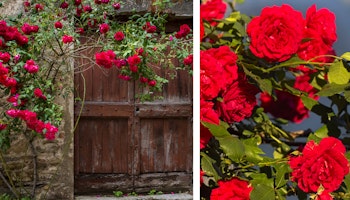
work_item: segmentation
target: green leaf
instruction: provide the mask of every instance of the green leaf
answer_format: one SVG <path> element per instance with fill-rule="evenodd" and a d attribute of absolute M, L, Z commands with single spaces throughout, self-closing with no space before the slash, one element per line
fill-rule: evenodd
<path fill-rule="evenodd" d="M 222 121 L 220 121 L 220 125 L 213 124 L 205 122 L 201 122 L 204 126 L 208 128 L 212 135 L 217 138 L 228 136 L 231 136 L 229 132 L 227 130 L 229 127 L 230 126 L 226 123 Z"/>
<path fill-rule="evenodd" d="M 219 141 L 220 145 L 220 146 L 226 155 L 232 160 L 239 163 L 245 155 L 245 147 L 241 140 L 236 137 L 230 135 L 228 136 L 216 138 Z"/>
<path fill-rule="evenodd" d="M 341 85 L 346 84 L 348 83 L 350 78 L 350 74 L 346 68 L 345 69 L 344 65 L 342 61 L 336 61 L 330 66 L 328 74 L 328 79 L 330 83 L 340 84 Z"/>
<path fill-rule="evenodd" d="M 323 125 L 322 127 L 315 131 L 316 132 L 314 133 L 316 137 L 317 135 L 317 137 L 322 139 L 323 138 L 328 137 L 328 130 L 327 125 Z"/>
<path fill-rule="evenodd" d="M 350 87 L 350 84 L 344 84 L 340 85 L 335 83 L 330 83 L 323 86 L 323 88 L 315 95 L 322 96 L 331 96 L 337 94 L 339 94 L 343 92 Z"/>
<path fill-rule="evenodd" d="M 320 142 L 322 138 L 320 138 L 314 134 L 310 134 L 307 139 L 307 141 L 313 141 L 317 143 L 319 143 Z"/>
<path fill-rule="evenodd" d="M 344 182 L 346 188 L 346 192 L 349 193 L 350 191 L 350 174 L 349 174 L 347 175 L 346 175 L 343 182 Z"/>
<path fill-rule="evenodd" d="M 271 200 L 275 199 L 275 195 L 273 183 L 273 179 L 268 179 L 266 175 L 267 174 L 252 174 L 251 177 L 253 178 L 250 182 L 252 183 L 253 187 L 253 189 L 250 195 L 250 199 L 253 200 Z"/>
<path fill-rule="evenodd" d="M 315 100 L 309 97 L 303 95 L 302 94 L 301 99 L 305 107 L 309 110 L 311 110 L 314 106 L 318 104 L 318 101 Z"/>
<path fill-rule="evenodd" d="M 285 174 L 291 172 L 291 170 L 288 164 L 286 163 L 279 163 L 274 166 L 274 167 L 276 171 L 275 186 L 277 188 L 283 187 L 288 181 L 289 180 L 285 178 Z"/>
<path fill-rule="evenodd" d="M 206 175 L 211 176 L 216 180 L 216 181 L 220 179 L 220 177 L 214 167 L 213 164 L 217 163 L 216 162 L 215 160 L 211 158 L 206 154 L 202 152 L 201 153 L 201 157 L 202 155 L 201 162 L 201 168 L 205 173 Z"/>
<path fill-rule="evenodd" d="M 243 141 L 245 152 L 247 162 L 248 161 L 257 164 L 257 163 L 262 161 L 264 159 L 259 155 L 262 155 L 266 153 L 261 149 L 257 145 L 261 143 L 261 139 L 260 136 L 255 136 L 257 137 L 254 137 L 244 140 Z"/>
<path fill-rule="evenodd" d="M 340 56 L 343 58 L 349 61 L 350 61 L 350 52 L 347 52 L 342 55 Z"/>

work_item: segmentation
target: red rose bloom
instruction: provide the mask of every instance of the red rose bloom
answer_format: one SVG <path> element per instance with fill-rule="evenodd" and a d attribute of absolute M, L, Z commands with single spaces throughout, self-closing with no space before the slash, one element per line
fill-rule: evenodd
<path fill-rule="evenodd" d="M 58 21 L 54 23 L 55 28 L 57 29 L 61 29 L 63 26 L 61 22 L 59 21 Z"/>
<path fill-rule="evenodd" d="M 303 38 L 303 32 L 305 23 L 301 13 L 295 10 L 288 5 L 282 5 L 281 7 L 275 6 L 271 7 L 267 7 L 263 9 L 260 16 L 254 17 L 248 25 L 247 29 L 247 33 L 251 40 L 250 49 L 253 54 L 258 57 L 265 59 L 270 62 L 281 62 L 289 59 L 292 55 L 296 53 Z"/>
<path fill-rule="evenodd" d="M 0 61 L 1 59 L 3 63 L 5 63 L 9 62 L 9 61 L 11 57 L 11 56 L 8 52 L 2 53 L 0 51 Z"/>
<path fill-rule="evenodd" d="M 139 78 L 141 83 L 148 83 L 148 78 L 145 77 L 141 77 Z"/>
<path fill-rule="evenodd" d="M 337 39 L 336 30 L 335 17 L 334 13 L 330 12 L 328 9 L 324 8 L 317 11 L 316 10 L 316 5 L 312 5 L 307 11 L 306 16 L 306 25 L 307 29 L 311 29 L 317 32 L 322 36 L 324 43 L 331 46 Z"/>
<path fill-rule="evenodd" d="M 113 67 L 115 57 L 115 53 L 111 50 L 109 50 L 105 52 L 96 53 L 95 56 L 96 63 L 101 66 L 108 69 Z"/>
<path fill-rule="evenodd" d="M 213 137 L 208 128 L 207 128 L 201 124 L 200 125 L 200 149 L 201 149 L 205 148 L 210 139 Z"/>
<path fill-rule="evenodd" d="M 73 42 L 73 39 L 75 39 L 71 36 L 67 35 L 63 35 L 62 38 L 62 42 L 66 44 L 69 43 Z"/>
<path fill-rule="evenodd" d="M 152 33 L 156 32 L 157 28 L 156 26 L 150 24 L 150 22 L 145 22 L 147 23 L 143 26 L 143 30 L 146 30 L 147 33 Z"/>
<path fill-rule="evenodd" d="M 80 5 L 82 1 L 83 0 L 75 0 L 74 3 L 76 6 Z"/>
<path fill-rule="evenodd" d="M 134 65 L 130 65 L 129 67 L 130 71 L 136 73 L 138 70 L 138 66 Z"/>
<path fill-rule="evenodd" d="M 191 55 L 193 54 L 189 55 L 185 58 L 183 62 L 185 66 L 186 65 L 192 65 L 193 63 L 193 55 Z"/>
<path fill-rule="evenodd" d="M 84 12 L 92 12 L 92 7 L 89 5 L 84 5 L 83 8 Z"/>
<path fill-rule="evenodd" d="M 186 37 L 190 32 L 191 31 L 190 27 L 186 24 L 184 24 L 180 26 L 180 30 L 175 34 L 175 37 L 179 39 L 180 38 Z"/>
<path fill-rule="evenodd" d="M 224 77 L 223 82 L 225 83 L 225 87 L 226 86 L 230 84 L 235 80 L 238 78 L 238 68 L 236 64 L 236 62 L 238 58 L 236 54 L 232 51 L 231 51 L 230 47 L 226 46 L 221 46 L 218 48 L 212 48 L 206 51 L 210 53 L 211 53 L 214 58 L 218 59 L 218 60 L 221 64 L 223 66 L 224 72 Z"/>
<path fill-rule="evenodd" d="M 112 5 L 115 10 L 119 10 L 121 7 L 120 3 L 115 3 Z"/>
<path fill-rule="evenodd" d="M 217 19 L 221 19 L 224 17 L 226 10 L 227 5 L 226 4 L 223 0 L 209 0 L 200 6 L 200 18 L 204 20 L 209 22 L 212 26 L 214 26 L 218 23 L 217 22 L 213 20 Z"/>
<path fill-rule="evenodd" d="M 6 129 L 7 125 L 5 124 L 0 124 L 0 131 Z"/>
<path fill-rule="evenodd" d="M 310 39 L 306 41 L 301 44 L 299 48 L 297 53 L 299 58 L 300 58 L 307 61 L 317 56 L 324 55 L 335 55 L 335 52 L 332 47 L 324 42 L 321 35 L 317 32 L 311 29 L 308 29 L 304 31 L 304 38 Z M 312 61 L 316 62 L 331 62 L 335 59 L 328 57 L 320 57 Z"/>
<path fill-rule="evenodd" d="M 253 189 L 252 187 L 248 185 L 248 182 L 241 180 L 237 178 L 234 178 L 228 181 L 218 181 L 218 188 L 213 189 L 210 198 L 212 200 L 249 200 L 250 198 L 250 193 Z"/>
<path fill-rule="evenodd" d="M 36 63 L 32 60 L 27 60 L 24 66 L 23 66 L 25 70 L 29 72 L 30 73 L 34 73 L 38 72 L 39 68 L 38 64 L 37 66 Z"/>
<path fill-rule="evenodd" d="M 58 131 L 58 128 L 53 125 L 52 126 L 49 122 L 45 124 L 46 134 L 45 132 L 45 137 L 47 140 L 51 140 L 55 139 L 55 135 Z"/>
<path fill-rule="evenodd" d="M 318 145 L 313 141 L 309 141 L 304 148 L 301 156 L 294 157 L 294 156 L 291 157 L 289 163 L 292 170 L 292 181 L 298 182 L 298 187 L 302 190 L 307 193 L 313 192 L 317 192 L 320 186 L 324 187 L 324 192 L 331 192 L 337 190 L 341 184 L 343 180 L 345 175 L 349 174 L 349 165 L 348 161 L 345 156 L 346 149 L 340 140 L 336 138 L 331 137 L 327 137 L 322 139 Z"/>
<path fill-rule="evenodd" d="M 60 8 L 64 9 L 68 8 L 69 4 L 65 1 L 61 3 Z"/>
<path fill-rule="evenodd" d="M 218 115 L 213 108 L 214 107 L 214 103 L 210 101 L 206 101 L 203 99 L 201 99 L 200 102 L 200 120 L 205 122 L 209 122 L 210 123 L 219 125 L 220 121 L 219 122 L 219 117 Z"/>
<path fill-rule="evenodd" d="M 304 105 L 300 97 L 289 93 L 289 92 L 277 90 L 275 92 L 277 99 L 275 102 L 273 98 L 266 93 L 262 93 L 260 97 L 261 105 L 265 111 L 271 113 L 273 116 L 289 120 L 295 123 L 300 123 L 304 119 L 309 117 L 309 111 Z M 308 93 L 310 98 L 318 99 L 318 96 L 315 96 L 316 90 L 311 86 L 309 82 L 310 78 L 307 74 L 303 76 L 297 76 L 294 84 L 294 88 L 298 89 L 307 93 Z"/>
<path fill-rule="evenodd" d="M 27 35 L 31 34 L 32 30 L 31 29 L 31 25 L 27 24 L 29 23 L 24 23 L 21 28 L 22 32 Z"/>
<path fill-rule="evenodd" d="M 119 74 L 118 77 L 119 78 L 123 80 L 127 81 L 131 80 L 130 76 L 126 75 Z"/>
<path fill-rule="evenodd" d="M 84 29 L 80 27 L 81 28 L 77 28 L 76 31 L 77 33 L 82 34 L 84 33 Z"/>
<path fill-rule="evenodd" d="M 215 98 L 219 95 L 219 93 L 225 86 L 224 82 L 222 81 L 217 81 L 220 80 L 224 80 L 224 77 L 223 72 L 224 72 L 222 64 L 215 58 L 209 50 L 205 50 L 200 52 L 200 97 L 206 100 L 211 100 Z"/>
<path fill-rule="evenodd" d="M 200 41 L 202 41 L 205 35 L 205 30 L 203 22 L 203 21 L 201 18 L 200 25 Z"/>
<path fill-rule="evenodd" d="M 149 80 L 148 83 L 148 85 L 152 87 L 156 86 L 156 81 L 154 80 Z"/>
<path fill-rule="evenodd" d="M 114 38 L 116 41 L 122 41 L 125 37 L 124 33 L 121 31 L 119 31 L 115 33 Z"/>
<path fill-rule="evenodd" d="M 138 55 L 134 55 L 127 58 L 128 65 L 129 64 L 131 66 L 133 66 L 139 64 L 141 61 L 140 57 Z"/>
<path fill-rule="evenodd" d="M 258 92 L 258 89 L 253 85 L 249 84 L 247 80 L 242 76 L 236 81 L 229 85 L 225 91 L 222 95 L 222 101 L 218 101 L 215 106 L 218 113 L 221 118 L 226 122 L 231 123 L 235 122 L 239 122 L 246 118 L 246 117 L 250 117 L 254 108 L 257 103 L 255 96 Z"/>
<path fill-rule="evenodd" d="M 38 12 L 43 10 L 44 8 L 42 4 L 36 4 L 35 7 L 36 11 Z"/>
<path fill-rule="evenodd" d="M 46 100 L 46 96 L 44 95 L 43 94 L 42 90 L 39 88 L 35 88 L 34 91 L 34 96 L 38 98 L 40 98 Z"/>
<path fill-rule="evenodd" d="M 99 28 L 100 33 L 104 34 L 108 32 L 110 28 L 108 24 L 104 23 L 100 25 Z"/>

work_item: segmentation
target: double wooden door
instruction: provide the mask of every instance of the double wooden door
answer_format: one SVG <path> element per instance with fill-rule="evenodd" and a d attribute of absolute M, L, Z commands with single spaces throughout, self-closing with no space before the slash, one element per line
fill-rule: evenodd
<path fill-rule="evenodd" d="M 110 193 L 114 191 L 132 192 L 130 191 L 144 192 L 154 189 L 165 191 L 185 190 L 192 188 L 192 77 L 185 71 L 178 72 L 177 77 L 169 82 L 164 88 L 163 99 L 152 102 L 139 103 L 135 98 L 137 83 L 118 79 L 117 69 L 104 70 L 95 65 L 85 56 L 93 58 L 94 51 L 87 51 L 84 57 L 75 60 L 76 64 L 85 66 L 85 72 L 75 75 L 75 97 L 80 100 L 75 103 L 75 119 L 79 121 L 74 138 L 75 194 L 100 193 Z"/>

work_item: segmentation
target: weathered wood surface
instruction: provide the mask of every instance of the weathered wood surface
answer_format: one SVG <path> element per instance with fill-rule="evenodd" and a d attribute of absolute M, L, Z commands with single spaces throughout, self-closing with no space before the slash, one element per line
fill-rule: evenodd
<path fill-rule="evenodd" d="M 179 72 L 177 77 L 166 85 L 162 94 L 165 99 L 152 102 L 142 103 L 135 100 L 134 95 L 138 88 L 136 83 L 117 79 L 117 69 L 103 70 L 83 57 L 76 60 L 76 64 L 90 68 L 83 72 L 84 79 L 78 74 L 75 78 L 75 96 L 81 98 L 86 94 L 83 109 L 81 102 L 75 102 L 75 118 L 81 113 L 79 124 L 75 134 L 75 190 L 76 194 L 99 193 L 109 193 L 114 190 L 145 192 L 151 189 L 158 189 L 164 191 L 190 190 L 192 187 L 192 77 L 185 71 Z M 90 50 L 83 53 L 93 58 L 94 52 Z M 161 68 L 158 73 L 166 73 Z M 85 78 L 85 92 L 84 91 L 84 80 Z"/>

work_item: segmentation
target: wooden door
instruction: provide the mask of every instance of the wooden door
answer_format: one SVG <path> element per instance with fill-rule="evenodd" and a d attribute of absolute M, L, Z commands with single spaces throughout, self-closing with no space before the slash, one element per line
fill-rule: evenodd
<path fill-rule="evenodd" d="M 74 150 L 75 164 L 75 194 L 110 193 L 117 190 L 128 192 L 133 191 L 140 192 L 146 192 L 152 189 L 164 191 L 189 190 L 192 186 L 192 77 L 185 71 L 179 72 L 177 77 L 166 85 L 162 94 L 165 99 L 152 102 L 141 103 L 134 99 L 137 83 L 117 79 L 117 69 L 104 70 L 92 63 L 88 58 L 93 58 L 94 51 L 87 50 L 82 57 L 74 61 L 79 65 L 83 65 L 85 69 L 82 75 L 78 74 L 75 77 L 76 98 L 82 99 L 85 93 L 84 103 L 78 100 L 75 106 L 75 117 L 79 122 L 75 134 Z"/>

